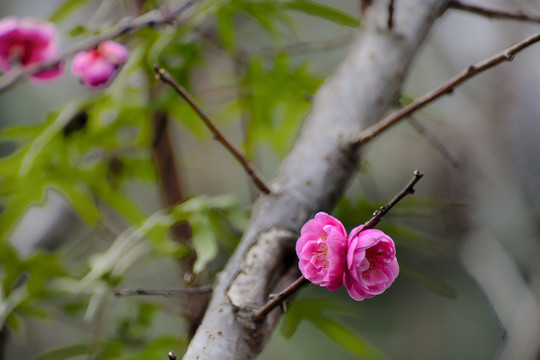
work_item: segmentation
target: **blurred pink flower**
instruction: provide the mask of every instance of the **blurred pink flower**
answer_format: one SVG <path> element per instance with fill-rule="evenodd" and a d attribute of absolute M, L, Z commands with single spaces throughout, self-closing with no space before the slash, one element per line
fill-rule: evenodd
<path fill-rule="evenodd" d="M 378 295 L 385 291 L 393 282 L 399 273 L 399 267 L 395 255 L 395 246 L 393 240 L 380 230 L 372 229 L 361 231 L 362 226 L 359 226 L 351 231 L 348 241 L 348 249 L 346 257 L 347 267 L 343 277 L 343 283 L 349 294 L 352 298 L 358 301 Z"/>
<path fill-rule="evenodd" d="M 74 58 L 72 66 L 72 74 L 80 79 L 80 81 L 90 89 L 100 89 L 107 86 L 114 79 L 122 65 L 127 61 L 129 53 L 128 49 L 121 44 L 113 41 L 104 41 L 95 48 L 79 53 Z"/>
<path fill-rule="evenodd" d="M 20 65 L 23 67 L 36 63 L 45 62 L 57 59 L 59 55 L 59 51 L 58 46 L 55 40 L 55 27 L 49 23 L 37 20 L 26 18 L 21 19 L 13 17 L 6 17 L 0 21 L 0 70 L 7 73 L 13 66 Z M 51 68 L 32 75 L 31 80 L 37 83 L 43 83 L 55 79 L 61 75 L 63 68 L 62 62 Z"/>
<path fill-rule="evenodd" d="M 341 222 L 335 218 L 323 212 L 319 212 L 314 219 L 308 221 L 301 229 L 301 235 L 296 244 L 296 251 L 299 258 L 299 266 L 302 273 L 306 279 L 315 284 L 326 287 L 331 291 L 335 291 L 341 286 L 346 263 L 347 239 L 347 234 L 345 229 Z"/>

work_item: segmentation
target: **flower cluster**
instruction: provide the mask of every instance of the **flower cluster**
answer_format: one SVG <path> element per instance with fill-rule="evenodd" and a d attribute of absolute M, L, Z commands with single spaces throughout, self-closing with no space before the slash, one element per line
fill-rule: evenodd
<path fill-rule="evenodd" d="M 378 295 L 385 291 L 393 282 L 399 273 L 399 268 L 395 254 L 395 246 L 393 240 L 381 231 L 374 229 L 361 230 L 363 226 L 359 226 L 352 230 L 348 237 L 344 227 L 339 220 L 323 212 L 319 212 L 314 219 L 308 221 L 301 229 L 301 235 L 296 244 L 296 251 L 299 258 L 299 267 L 304 277 L 312 283 L 326 287 L 333 292 L 343 284 L 352 298 L 358 301 Z"/>
<path fill-rule="evenodd" d="M 63 61 L 60 57 L 59 48 L 55 39 L 56 35 L 55 29 L 52 24 L 42 21 L 26 18 L 7 17 L 0 20 L 0 71 L 7 72 L 16 67 L 27 67 L 33 64 L 40 64 L 57 61 L 56 65 L 33 74 L 30 79 L 36 83 L 44 83 L 60 78 L 64 67 Z M 121 67 L 127 60 L 129 52 L 125 46 L 113 41 L 104 41 L 94 48 L 77 54 L 74 59 L 72 67 L 72 74 L 80 79 L 81 83 L 90 89 L 100 89 L 108 85 L 115 78 Z"/>

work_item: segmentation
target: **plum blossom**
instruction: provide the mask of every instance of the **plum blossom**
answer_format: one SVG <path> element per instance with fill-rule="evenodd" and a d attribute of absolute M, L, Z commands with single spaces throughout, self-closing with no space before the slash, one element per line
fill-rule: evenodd
<path fill-rule="evenodd" d="M 58 46 L 55 40 L 55 29 L 53 25 L 43 21 L 27 18 L 6 17 L 0 20 L 0 71 L 7 72 L 15 66 L 20 66 L 25 67 L 35 63 L 40 63 L 58 59 L 59 55 L 59 51 Z M 49 69 L 44 70 L 32 75 L 31 80 L 36 83 L 43 83 L 57 78 L 61 75 L 63 68 L 63 63 L 61 62 Z"/>
<path fill-rule="evenodd" d="M 372 229 L 361 231 L 363 226 L 359 226 L 352 230 L 348 239 L 348 249 L 346 257 L 347 267 L 343 277 L 343 283 L 349 294 L 352 298 L 358 301 L 378 295 L 382 293 L 392 284 L 399 273 L 399 266 L 396 257 L 395 245 L 392 239 L 380 230 Z"/>
<path fill-rule="evenodd" d="M 301 229 L 301 235 L 296 244 L 296 251 L 299 258 L 299 267 L 304 277 L 313 283 L 327 288 L 332 291 L 336 290 L 341 286 L 346 263 L 347 241 L 347 234 L 345 229 L 341 222 L 335 218 L 323 212 L 319 212 L 314 219 L 308 221 Z"/>
<path fill-rule="evenodd" d="M 71 71 L 73 75 L 80 78 L 81 83 L 91 89 L 96 90 L 107 86 L 115 78 L 121 67 L 128 60 L 129 50 L 123 45 L 113 41 L 104 41 L 94 48 L 77 54 L 74 58 Z"/>

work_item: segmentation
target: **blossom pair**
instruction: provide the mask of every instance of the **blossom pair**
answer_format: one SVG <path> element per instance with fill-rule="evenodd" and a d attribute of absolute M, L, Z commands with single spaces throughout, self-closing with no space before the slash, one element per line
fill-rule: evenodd
<path fill-rule="evenodd" d="M 312 283 L 325 287 L 332 291 L 336 290 L 343 284 L 352 298 L 358 301 L 378 295 L 385 291 L 393 282 L 399 273 L 399 268 L 395 254 L 395 246 L 393 240 L 380 230 L 372 229 L 362 230 L 363 225 L 354 228 L 348 236 L 344 227 L 339 220 L 323 212 L 319 212 L 314 219 L 308 221 L 301 229 L 301 235 L 296 244 L 296 251 L 299 258 L 299 267 L 304 277 Z"/>
<path fill-rule="evenodd" d="M 55 27 L 49 23 L 37 20 L 25 18 L 6 17 L 0 21 L 0 68 L 1 72 L 7 72 L 14 66 L 26 67 L 30 65 L 56 61 L 60 59 L 59 49 L 55 37 Z M 81 83 L 91 89 L 99 89 L 108 85 L 114 78 L 123 64 L 128 60 L 128 49 L 121 44 L 111 41 L 104 41 L 94 48 L 86 51 L 80 52 L 75 56 L 72 67 L 72 74 L 80 79 Z M 62 60 L 55 65 L 32 75 L 31 80 L 36 83 L 43 83 L 57 79 L 62 75 L 64 65 Z"/>

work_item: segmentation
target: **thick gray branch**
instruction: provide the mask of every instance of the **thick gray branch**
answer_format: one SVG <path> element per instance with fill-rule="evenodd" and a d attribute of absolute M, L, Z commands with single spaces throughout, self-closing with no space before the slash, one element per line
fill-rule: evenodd
<path fill-rule="evenodd" d="M 354 142 L 362 129 L 380 119 L 386 109 L 396 101 L 411 63 L 430 28 L 445 6 L 446 0 L 401 0 L 395 2 L 392 29 L 388 29 L 388 9 L 386 1 L 374 2 L 367 13 L 363 30 L 357 35 L 349 53 L 334 74 L 328 79 L 315 96 L 312 110 L 293 149 L 282 165 L 271 185 L 272 194 L 259 197 L 254 209 L 250 225 L 237 249 L 218 278 L 210 305 L 199 329 L 188 348 L 183 359 L 250 359 L 260 352 L 277 318 L 277 309 L 262 323 L 252 321 L 252 312 L 265 303 L 267 297 L 283 276 L 291 276 L 290 267 L 296 265 L 292 251 L 301 226 L 318 211 L 330 210 L 346 187 L 360 159 L 360 149 Z"/>

